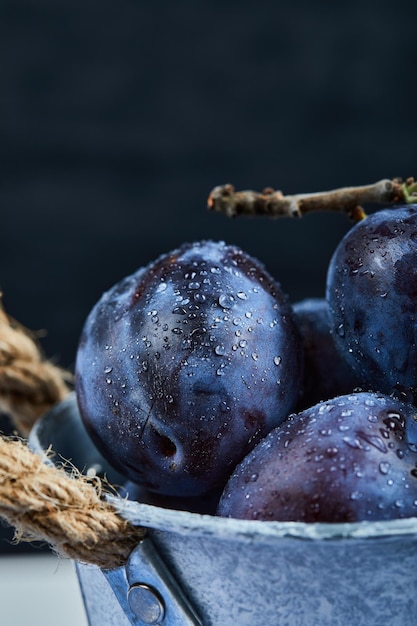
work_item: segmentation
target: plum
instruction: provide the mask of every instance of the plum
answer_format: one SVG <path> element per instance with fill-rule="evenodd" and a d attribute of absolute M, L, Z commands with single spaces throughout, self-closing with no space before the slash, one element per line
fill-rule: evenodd
<path fill-rule="evenodd" d="M 323 298 L 309 298 L 293 304 L 293 309 L 296 317 L 296 321 L 303 340 L 304 352 L 304 380 L 302 397 L 297 408 L 299 410 L 312 406 L 318 402 L 349 393 L 361 387 L 362 381 L 337 350 L 330 328 L 329 312 L 327 301 Z"/>
<path fill-rule="evenodd" d="M 237 467 L 225 487 L 217 511 L 219 516 L 270 521 L 321 522 L 353 522 L 367 520 L 384 520 L 417 516 L 417 419 L 415 406 L 382 394 L 367 391 L 335 398 L 318 404 L 290 417 L 266 436 Z"/>
<path fill-rule="evenodd" d="M 329 264 L 327 279 L 327 297 L 330 313 L 331 327 L 339 352 L 369 388 L 389 394 L 396 391 L 400 398 L 416 402 L 417 396 L 417 204 L 378 211 L 354 226 L 339 243 Z"/>
<path fill-rule="evenodd" d="M 170 496 L 198 496 L 224 485 L 234 467 L 262 437 L 286 418 L 298 399 L 302 377 L 302 346 L 290 306 L 280 287 L 266 271 L 263 265 L 237 247 L 220 242 L 204 241 L 183 245 L 124 279 L 102 296 L 87 318 L 79 344 L 76 362 L 76 390 L 81 414 L 86 427 L 96 445 L 112 465 L 132 481 L 153 492 Z"/>

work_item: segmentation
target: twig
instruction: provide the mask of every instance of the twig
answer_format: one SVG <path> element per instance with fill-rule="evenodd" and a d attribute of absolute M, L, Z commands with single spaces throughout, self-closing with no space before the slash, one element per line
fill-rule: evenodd
<path fill-rule="evenodd" d="M 398 178 L 382 180 L 368 186 L 347 187 L 325 192 L 286 195 L 269 187 L 260 192 L 252 191 L 235 191 L 234 185 L 228 184 L 216 187 L 209 193 L 208 208 L 213 211 L 224 213 L 231 218 L 240 215 L 254 216 L 259 214 L 274 218 L 279 217 L 301 217 L 307 213 L 321 211 L 332 211 L 343 212 L 356 221 L 363 219 L 366 215 L 361 205 L 371 203 L 388 205 L 417 202 L 417 185 L 413 178 L 409 178 L 404 182 Z"/>

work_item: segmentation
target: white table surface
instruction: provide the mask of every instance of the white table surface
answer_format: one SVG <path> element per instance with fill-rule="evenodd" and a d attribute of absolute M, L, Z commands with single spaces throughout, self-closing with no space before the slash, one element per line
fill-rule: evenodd
<path fill-rule="evenodd" d="M 36 555 L 19 554 L 12 556 L 0 556 L 0 626 L 88 626 L 73 562 L 69 560 L 60 559 L 47 552 Z"/>

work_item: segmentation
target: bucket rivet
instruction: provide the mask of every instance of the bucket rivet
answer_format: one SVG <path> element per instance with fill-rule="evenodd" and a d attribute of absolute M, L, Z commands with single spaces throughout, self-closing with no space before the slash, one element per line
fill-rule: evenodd
<path fill-rule="evenodd" d="M 163 601 L 157 590 L 148 584 L 142 583 L 136 583 L 130 587 L 128 594 L 128 600 L 130 608 L 141 621 L 147 625 L 157 625 L 164 619 L 165 609 Z"/>

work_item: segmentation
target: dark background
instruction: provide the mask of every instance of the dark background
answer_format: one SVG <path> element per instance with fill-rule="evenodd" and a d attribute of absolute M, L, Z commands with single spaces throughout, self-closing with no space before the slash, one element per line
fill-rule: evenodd
<path fill-rule="evenodd" d="M 339 186 L 374 182 L 381 178 L 416 174 L 416 3 L 396 1 L 378 4 L 365 0 L 347 2 L 251 2 L 247 0 L 203 2 L 188 0 L 140 2 L 132 0 L 1 0 L 0 5 L 0 205 L 1 209 L 0 282 L 7 311 L 31 329 L 47 331 L 42 343 L 47 356 L 72 369 L 78 339 L 85 316 L 104 290 L 127 274 L 184 242 L 209 237 L 235 243 L 262 260 L 294 301 L 309 295 L 323 295 L 326 265 L 338 239 L 350 225 L 344 216 L 314 215 L 299 221 L 269 221 L 261 218 L 232 220 L 206 211 L 206 199 L 212 187 L 229 181 L 239 188 L 261 189 L 268 184 L 289 193 L 329 189 Z"/>
<path fill-rule="evenodd" d="M 238 188 L 261 189 L 269 184 L 288 193 L 324 190 L 346 185 L 367 184 L 386 177 L 416 175 L 416 110 L 417 82 L 416 3 L 402 1 L 377 3 L 366 0 L 308 2 L 159 0 L 148 2 L 129 0 L 0 0 L 0 208 L 1 212 L 0 283 L 6 310 L 29 328 L 47 332 L 41 343 L 47 356 L 72 370 L 77 344 L 85 316 L 103 292 L 124 276 L 185 241 L 209 238 L 235 243 L 263 261 L 293 300 L 324 294 L 326 265 L 337 242 L 350 225 L 341 215 L 313 215 L 300 220 L 230 219 L 206 212 L 207 195 L 214 185 L 231 182 Z"/>

